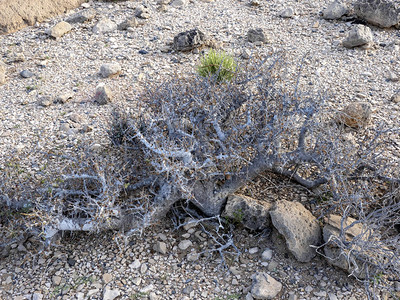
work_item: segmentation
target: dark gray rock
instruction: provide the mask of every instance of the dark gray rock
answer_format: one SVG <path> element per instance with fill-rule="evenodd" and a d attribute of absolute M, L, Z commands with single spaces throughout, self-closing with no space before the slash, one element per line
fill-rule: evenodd
<path fill-rule="evenodd" d="M 96 15 L 96 10 L 92 8 L 89 8 L 76 13 L 70 16 L 66 21 L 69 23 L 83 23 L 92 20 Z"/>
<path fill-rule="evenodd" d="M 24 70 L 20 72 L 20 76 L 24 78 L 29 78 L 34 76 L 34 72 L 33 74 L 32 72 L 28 70 Z"/>
<path fill-rule="evenodd" d="M 256 42 L 260 42 L 265 43 L 267 40 L 265 35 L 263 29 L 259 28 L 255 29 L 250 29 L 247 34 L 248 41 L 253 43 Z"/>
<path fill-rule="evenodd" d="M 201 46 L 205 43 L 205 34 L 200 31 L 198 28 L 179 33 L 178 35 L 174 37 L 173 44 L 173 49 L 177 51 L 189 51 Z"/>
<path fill-rule="evenodd" d="M 240 222 L 247 228 L 253 230 L 258 230 L 266 228 L 271 225 L 271 219 L 269 213 L 270 209 L 272 209 L 273 205 L 270 201 L 267 200 L 261 201 L 248 197 L 240 195 L 232 195 L 228 197 L 226 206 L 222 216 L 227 217 L 235 221 Z"/>
<path fill-rule="evenodd" d="M 357 0 L 354 4 L 354 11 L 357 16 L 374 25 L 384 28 L 392 27 L 400 23 L 400 0 Z"/>

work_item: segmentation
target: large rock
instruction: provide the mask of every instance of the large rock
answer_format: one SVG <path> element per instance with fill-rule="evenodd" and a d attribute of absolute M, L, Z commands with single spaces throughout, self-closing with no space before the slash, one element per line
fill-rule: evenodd
<path fill-rule="evenodd" d="M 304 262 L 308 262 L 315 257 L 316 253 L 315 249 L 310 246 L 318 246 L 321 242 L 321 230 L 316 219 L 301 203 L 282 200 L 276 203 L 274 209 L 270 211 L 271 220 L 275 228 L 284 236 L 288 248 L 298 261 Z"/>
<path fill-rule="evenodd" d="M 391 27 L 399 24 L 400 20 L 400 0 L 357 0 L 354 4 L 354 11 L 357 16 L 372 24 L 380 27 L 385 28 Z"/>
<path fill-rule="evenodd" d="M 258 273 L 257 273 L 252 276 L 252 281 L 251 294 L 254 299 L 272 299 L 276 297 L 280 292 L 282 288 L 282 284 L 266 273 L 262 272 Z"/>
<path fill-rule="evenodd" d="M 64 13 L 68 10 L 78 7 L 87 0 L 10 0 L 0 0 L 0 34 L 7 34 L 13 32 L 26 26 L 32 26 L 37 22 L 41 22 L 53 16 Z"/>
<path fill-rule="evenodd" d="M 352 48 L 365 45 L 373 42 L 373 38 L 371 30 L 369 27 L 359 24 L 357 24 L 349 33 L 345 40 L 343 42 L 343 46 L 347 48 Z"/>
<path fill-rule="evenodd" d="M 174 37 L 173 44 L 173 46 L 174 50 L 179 51 L 189 51 L 194 49 L 203 45 L 205 41 L 205 34 L 200 31 L 200 30 L 196 28 L 188 31 L 179 33 L 178 35 Z"/>
<path fill-rule="evenodd" d="M 350 217 L 342 220 L 342 217 L 337 215 L 331 215 L 325 220 L 326 224 L 323 229 L 323 237 L 325 244 L 324 249 L 325 257 L 329 263 L 351 273 L 359 278 L 366 278 L 365 267 L 369 267 L 371 272 L 374 268 L 374 267 L 368 264 L 367 260 L 361 260 L 354 255 L 360 250 L 356 245 L 352 246 L 350 252 L 349 249 L 339 247 L 342 242 L 340 237 L 342 232 L 344 238 L 343 242 L 347 243 L 351 242 L 354 238 L 361 239 L 362 241 L 366 241 L 370 239 L 373 232 L 372 230 L 367 228 L 364 224 Z M 374 253 L 367 254 L 363 252 L 364 256 L 374 256 L 372 261 L 376 261 L 382 259 Z"/>
<path fill-rule="evenodd" d="M 323 10 L 322 15 L 324 19 L 332 20 L 336 19 L 340 19 L 343 15 L 347 14 L 349 10 L 346 4 L 338 1 L 335 1 L 328 5 L 328 7 Z"/>
<path fill-rule="evenodd" d="M 227 217 L 235 221 L 240 222 L 247 228 L 253 230 L 258 230 L 269 227 L 271 224 L 271 220 L 269 212 L 273 205 L 270 201 L 261 201 L 248 197 L 240 195 L 232 195 L 228 197 L 226 206 L 222 216 Z"/>

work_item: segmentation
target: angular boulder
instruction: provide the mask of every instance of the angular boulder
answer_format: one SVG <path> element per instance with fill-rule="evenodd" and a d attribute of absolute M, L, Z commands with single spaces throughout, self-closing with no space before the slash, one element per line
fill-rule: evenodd
<path fill-rule="evenodd" d="M 71 31 L 72 27 L 68 22 L 62 21 L 58 23 L 48 31 L 48 33 L 51 37 L 55 38 L 59 38 L 70 31 Z"/>
<path fill-rule="evenodd" d="M 278 232 L 284 236 L 288 248 L 298 261 L 303 262 L 309 262 L 316 256 L 316 250 L 311 246 L 318 246 L 321 242 L 322 239 L 321 230 L 317 220 L 301 203 L 282 200 L 275 203 L 275 207 L 270 212 L 271 220 L 274 226 L 278 231 Z"/>
<path fill-rule="evenodd" d="M 398 25 L 400 22 L 400 0 L 357 0 L 354 4 L 354 11 L 357 16 L 371 24 L 384 28 L 387 28 Z"/>
<path fill-rule="evenodd" d="M 245 227 L 251 230 L 260 230 L 269 227 L 271 224 L 271 219 L 269 213 L 273 206 L 272 202 L 266 201 L 260 201 L 246 196 L 240 195 L 230 195 L 227 200 L 227 205 L 226 203 L 225 209 L 222 215 L 223 217 L 227 217 L 235 221 L 241 222 Z"/>
<path fill-rule="evenodd" d="M 68 10 L 78 7 L 87 0 L 40 0 L 42 1 L 34 0 L 8 0 L 6 1 L 0 1 L 0 34 L 6 34 L 14 32 L 26 26 L 32 26 L 37 22 L 41 22 L 53 16 L 64 13 Z"/>

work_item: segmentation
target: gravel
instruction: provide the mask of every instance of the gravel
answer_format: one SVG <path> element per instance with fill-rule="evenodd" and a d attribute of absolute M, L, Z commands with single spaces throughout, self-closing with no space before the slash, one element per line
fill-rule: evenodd
<path fill-rule="evenodd" d="M 300 88 L 332 95 L 327 101 L 335 113 L 360 98 L 372 106 L 370 126 L 380 123 L 397 126 L 400 114 L 399 96 L 392 98 L 398 91 L 398 82 L 386 78 L 398 78 L 400 71 L 399 57 L 400 41 L 395 30 L 380 30 L 371 26 L 374 45 L 365 50 L 360 48 L 348 49 L 341 44 L 355 25 L 348 22 L 323 20 L 319 13 L 330 4 L 326 1 L 247 1 L 224 0 L 206 1 L 192 0 L 175 6 L 153 3 L 135 10 L 137 3 L 128 1 L 115 3 L 92 2 L 66 14 L 9 35 L 0 36 L 0 58 L 6 65 L 6 82 L 0 86 L 0 166 L 14 156 L 34 170 L 43 166 L 43 153 L 52 153 L 56 149 L 73 157 L 81 144 L 86 144 L 98 151 L 110 144 L 106 132 L 111 112 L 115 106 L 136 107 L 140 101 L 140 93 L 151 84 L 159 84 L 175 77 L 177 73 L 191 77 L 206 48 L 190 52 L 171 51 L 174 37 L 182 32 L 197 28 L 242 63 L 247 59 L 282 51 L 288 63 L 285 84 L 293 87 L 298 77 L 299 67 L 302 61 L 302 72 L 299 83 Z M 61 299 L 101 299 L 120 295 L 124 300 L 145 294 L 152 299 L 181 299 L 185 297 L 200 299 L 231 298 L 238 294 L 250 300 L 251 276 L 258 272 L 266 272 L 283 284 L 282 295 L 287 298 L 312 299 L 365 299 L 362 286 L 342 272 L 331 267 L 320 256 L 306 264 L 300 264 L 287 252 L 277 251 L 269 238 L 256 236 L 246 231 L 238 231 L 235 240 L 242 253 L 240 261 L 229 262 L 238 271 L 236 275 L 222 268 L 217 256 L 196 255 L 207 246 L 207 239 L 196 233 L 189 236 L 191 256 L 179 246 L 186 232 L 173 232 L 167 219 L 162 227 L 156 226 L 134 238 L 125 247 L 118 234 L 108 233 L 97 237 L 78 234 L 65 238 L 59 246 L 46 249 L 36 249 L 34 241 L 23 244 L 29 253 L 19 251 L 16 244 L 10 256 L 0 261 L 0 299 L 46 299 L 56 296 Z M 71 31 L 56 39 L 50 38 L 46 31 L 84 9 L 94 9 L 97 15 L 83 23 L 73 23 Z M 259 28 L 268 36 L 265 43 L 252 43 L 247 40 L 248 30 Z M 117 63 L 122 67 L 115 76 L 104 78 L 98 74 L 102 65 Z M 260 256 L 251 255 L 245 250 L 255 248 L 273 250 L 273 261 L 263 262 Z M 122 26 L 125 30 L 117 30 L 117 25 L 132 18 L 135 13 L 142 17 L 134 28 Z M 153 251 L 154 242 L 159 238 L 164 242 L 168 251 L 160 253 Z M 289 18 L 281 18 L 278 14 L 291 7 L 297 8 Z M 188 282 L 195 288 L 187 295 L 182 293 Z M 71 113 L 83 116 L 78 123 L 71 119 Z M 102 280 L 104 274 L 111 275 L 107 284 Z M 99 98 L 102 105 L 96 102 L 96 86 Z M 325 287 L 317 283 L 324 277 Z M 41 99 L 52 99 L 44 104 Z"/>

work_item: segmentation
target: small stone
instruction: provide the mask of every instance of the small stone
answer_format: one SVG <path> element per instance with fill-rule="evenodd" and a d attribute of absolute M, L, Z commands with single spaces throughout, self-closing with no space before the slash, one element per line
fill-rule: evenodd
<path fill-rule="evenodd" d="M 313 289 L 311 286 L 307 286 L 305 289 L 305 290 L 307 293 L 311 293 Z"/>
<path fill-rule="evenodd" d="M 326 291 L 320 291 L 318 292 L 314 292 L 314 295 L 318 297 L 326 298 L 327 294 Z"/>
<path fill-rule="evenodd" d="M 246 59 L 250 59 L 251 54 L 250 50 L 246 49 L 241 53 L 241 56 L 242 58 L 248 60 Z"/>
<path fill-rule="evenodd" d="M 139 26 L 139 22 L 137 21 L 136 17 L 132 17 L 119 24 L 118 27 L 119 30 L 128 30 L 128 28 L 134 28 L 138 26 Z"/>
<path fill-rule="evenodd" d="M 157 241 L 159 242 L 155 242 L 157 243 L 155 244 L 153 249 L 157 252 L 161 253 L 162 254 L 166 254 L 167 252 L 167 247 L 165 243 L 163 242 Z"/>
<path fill-rule="evenodd" d="M 393 72 L 389 72 L 387 78 L 388 81 L 395 82 L 399 81 L 399 77 Z"/>
<path fill-rule="evenodd" d="M 249 5 L 255 7 L 261 6 L 260 5 L 260 1 L 258 0 L 250 0 Z"/>
<path fill-rule="evenodd" d="M 141 284 L 142 280 L 140 277 L 137 277 L 133 279 L 133 284 L 139 286 Z"/>
<path fill-rule="evenodd" d="M 67 262 L 70 267 L 72 267 L 76 264 L 76 260 L 72 258 L 69 258 L 68 257 Z"/>
<path fill-rule="evenodd" d="M 81 7 L 85 8 L 89 8 L 90 7 L 90 3 L 83 3 L 82 2 Z"/>
<path fill-rule="evenodd" d="M 20 72 L 20 76 L 24 78 L 29 78 L 33 76 L 34 76 L 34 72 L 33 74 L 32 72 L 28 70 L 24 70 Z"/>
<path fill-rule="evenodd" d="M 86 9 L 72 15 L 66 20 L 69 23 L 82 23 L 87 22 L 93 19 L 96 15 L 96 10 L 92 8 L 88 9 Z"/>
<path fill-rule="evenodd" d="M 59 285 L 61 282 L 62 278 L 59 276 L 53 276 L 52 279 L 53 284 L 55 285 Z"/>
<path fill-rule="evenodd" d="M 1 60 L 0 62 L 0 84 L 4 84 L 6 81 L 6 66 Z"/>
<path fill-rule="evenodd" d="M 343 42 L 343 46 L 347 48 L 353 48 L 359 46 L 365 45 L 373 42 L 373 38 L 371 29 L 369 27 L 359 24 L 357 24 L 349 33 L 347 37 Z"/>
<path fill-rule="evenodd" d="M 26 60 L 25 55 L 21 52 L 17 52 L 19 53 L 14 53 L 13 56 L 12 61 L 15 62 L 24 62 Z"/>
<path fill-rule="evenodd" d="M 169 4 L 173 7 L 180 7 L 188 5 L 189 1 L 190 0 L 174 0 Z"/>
<path fill-rule="evenodd" d="M 102 65 L 100 69 L 100 75 L 104 78 L 110 77 L 119 74 L 121 71 L 121 65 L 118 63 L 109 63 Z"/>
<path fill-rule="evenodd" d="M 394 286 L 395 284 L 395 290 L 396 292 L 400 292 L 400 281 L 395 281 Z"/>
<path fill-rule="evenodd" d="M 149 296 L 149 300 L 158 300 L 159 298 L 155 292 L 150 292 Z"/>
<path fill-rule="evenodd" d="M 94 33 L 99 34 L 110 32 L 111 32 L 117 29 L 117 24 L 112 21 L 106 18 L 104 18 L 102 19 L 96 23 L 92 30 Z"/>
<path fill-rule="evenodd" d="M 198 224 L 195 219 L 190 218 L 186 218 L 184 222 L 186 224 L 183 226 L 184 230 L 188 231 L 189 230 L 196 227 Z"/>
<path fill-rule="evenodd" d="M 143 5 L 138 5 L 135 9 L 135 11 L 134 12 L 136 17 L 144 19 L 149 19 L 150 17 L 150 11 L 147 6 Z"/>
<path fill-rule="evenodd" d="M 33 292 L 32 299 L 33 300 L 41 300 L 43 299 L 43 295 L 40 293 L 35 292 L 34 294 Z"/>
<path fill-rule="evenodd" d="M 249 249 L 249 254 L 254 255 L 252 254 L 256 254 L 259 250 L 259 248 L 258 247 L 254 247 Z"/>
<path fill-rule="evenodd" d="M 48 107 L 48 106 L 52 105 L 53 102 L 51 101 L 49 97 L 42 97 L 39 101 L 39 105 L 43 107 Z"/>
<path fill-rule="evenodd" d="M 191 286 L 193 285 L 187 285 L 184 289 L 183 287 L 182 293 L 185 294 L 190 295 L 190 293 L 195 289 Z"/>
<path fill-rule="evenodd" d="M 148 268 L 147 264 L 143 263 L 140 268 L 140 272 L 141 274 L 145 274 L 147 272 Z"/>
<path fill-rule="evenodd" d="M 106 287 L 104 292 L 103 299 L 104 300 L 112 300 L 120 296 L 121 294 L 121 292 L 117 289 L 109 289 L 110 288 Z"/>
<path fill-rule="evenodd" d="M 22 244 L 19 244 L 17 248 L 18 251 L 23 252 L 27 252 L 27 251 L 26 247 Z"/>
<path fill-rule="evenodd" d="M 154 285 L 152 284 L 150 284 L 146 286 L 139 291 L 142 293 L 148 293 L 152 291 L 153 289 L 154 291 Z"/>
<path fill-rule="evenodd" d="M 273 255 L 273 251 L 271 249 L 267 249 L 265 250 L 264 250 L 261 256 L 262 260 L 264 261 L 271 260 Z"/>
<path fill-rule="evenodd" d="M 263 29 L 259 28 L 255 29 L 250 29 L 247 34 L 248 41 L 252 43 L 258 42 L 265 43 L 267 40 L 265 35 Z"/>
<path fill-rule="evenodd" d="M 293 17 L 294 13 L 294 12 L 293 8 L 289 7 L 285 9 L 279 13 L 279 16 L 283 18 L 289 18 Z"/>
<path fill-rule="evenodd" d="M 144 55 L 144 54 L 148 54 L 149 52 L 146 50 L 142 49 L 138 51 L 138 53 Z"/>
<path fill-rule="evenodd" d="M 198 260 L 200 255 L 199 254 L 195 252 L 192 252 L 187 255 L 187 260 L 193 262 Z"/>
<path fill-rule="evenodd" d="M 201 46 L 205 43 L 205 34 L 196 28 L 188 31 L 182 32 L 175 36 L 173 42 L 173 49 L 177 51 L 189 51 Z"/>
<path fill-rule="evenodd" d="M 63 93 L 56 97 L 57 98 L 53 101 L 56 103 L 64 104 L 68 102 L 73 98 L 74 94 L 74 92 L 65 92 L 67 93 Z"/>
<path fill-rule="evenodd" d="M 138 269 L 141 265 L 140 261 L 139 261 L 137 258 L 134 262 L 129 265 L 129 267 L 134 269 Z"/>
<path fill-rule="evenodd" d="M 50 29 L 48 33 L 51 37 L 55 38 L 59 38 L 70 31 L 71 31 L 72 27 L 68 22 L 62 21 L 58 23 L 54 26 L 54 27 Z"/>
<path fill-rule="evenodd" d="M 192 244 L 193 243 L 189 240 L 182 240 L 179 244 L 179 246 L 178 244 L 179 249 L 184 250 L 188 249 Z"/>
<path fill-rule="evenodd" d="M 338 1 L 335 1 L 328 5 L 328 7 L 323 10 L 322 15 L 323 18 L 328 20 L 332 20 L 339 19 L 344 15 L 348 13 L 348 8 L 346 4 Z"/>
<path fill-rule="evenodd" d="M 107 284 L 112 281 L 113 277 L 111 274 L 107 273 L 106 273 L 102 275 L 102 278 L 105 284 Z"/>
<path fill-rule="evenodd" d="M 260 272 L 261 273 L 257 273 L 252 276 L 252 281 L 251 293 L 254 299 L 272 299 L 276 297 L 280 292 L 282 288 L 282 284 L 266 273 Z"/>
<path fill-rule="evenodd" d="M 370 122 L 371 116 L 371 107 L 369 103 L 361 102 L 356 102 L 348 105 L 339 112 L 336 119 L 336 121 L 352 128 L 359 128 L 364 127 Z"/>
<path fill-rule="evenodd" d="M 328 293 L 328 296 L 329 300 L 338 300 L 338 296 L 337 298 L 336 294 L 330 293 Z"/>
<path fill-rule="evenodd" d="M 235 278 L 233 278 L 232 283 L 232 285 L 238 285 L 239 283 L 237 279 Z"/>
<path fill-rule="evenodd" d="M 275 261 L 271 261 L 268 265 L 268 271 L 275 271 L 279 264 L 277 264 L 279 263 Z"/>
<path fill-rule="evenodd" d="M 293 292 L 289 292 L 289 296 L 288 300 L 297 300 L 298 299 L 297 295 Z"/>
<path fill-rule="evenodd" d="M 113 97 L 112 93 L 109 87 L 103 84 L 101 84 L 96 87 L 96 91 L 94 99 L 98 104 L 103 105 L 107 104 L 107 103 L 111 102 L 111 101 Z"/>

